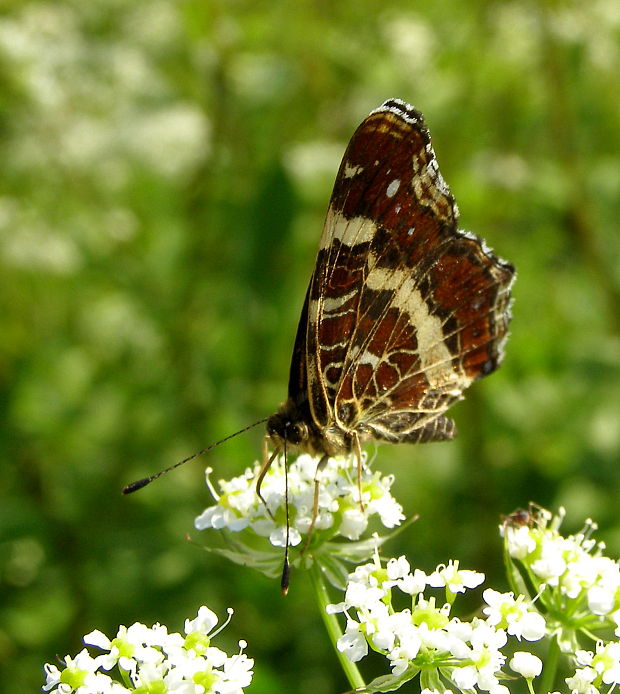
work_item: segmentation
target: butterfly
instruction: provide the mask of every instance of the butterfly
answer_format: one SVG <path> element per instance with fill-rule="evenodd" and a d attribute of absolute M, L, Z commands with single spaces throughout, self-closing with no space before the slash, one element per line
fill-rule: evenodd
<path fill-rule="evenodd" d="M 262 480 L 276 456 L 292 447 L 319 457 L 315 479 L 314 509 L 305 547 L 317 515 L 319 473 L 331 456 L 355 454 L 358 464 L 358 481 L 361 474 L 361 447 L 364 442 L 415 443 L 453 439 L 455 423 L 444 414 L 472 382 L 493 372 L 501 363 L 510 320 L 510 290 L 516 273 L 512 265 L 495 256 L 482 239 L 458 228 L 458 207 L 440 172 L 422 114 L 402 100 L 390 99 L 369 114 L 352 136 L 338 171 L 294 344 L 289 377 L 288 398 L 273 415 L 215 443 L 164 470 L 126 486 L 123 493 L 132 493 L 168 472 L 254 426 L 267 421 L 267 441 L 272 449 L 256 479 L 258 497 Z M 281 586 L 284 593 L 288 587 L 288 506 L 287 502 L 287 538 Z"/>
<path fill-rule="evenodd" d="M 267 435 L 275 450 L 274 456 L 290 445 L 326 460 L 332 456 L 355 453 L 359 458 L 362 443 L 373 440 L 394 443 L 417 443 L 452 439 L 456 433 L 454 422 L 443 414 L 472 382 L 493 372 L 501 364 L 510 318 L 510 290 L 516 273 L 512 265 L 495 256 L 480 237 L 458 229 L 458 207 L 440 172 L 422 114 L 402 100 L 390 99 L 372 112 L 355 131 L 346 150 L 336 178 L 293 349 L 287 399 L 267 421 Z"/>

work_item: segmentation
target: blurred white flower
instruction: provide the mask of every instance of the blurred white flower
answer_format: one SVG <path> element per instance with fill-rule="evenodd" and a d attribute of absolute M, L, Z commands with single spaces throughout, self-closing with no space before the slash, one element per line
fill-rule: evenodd
<path fill-rule="evenodd" d="M 183 174 L 208 155 L 210 140 L 210 125 L 206 117 L 198 107 L 190 103 L 177 102 L 164 108 L 135 113 L 133 119 L 123 119 L 123 128 L 120 133 L 123 145 L 127 150 L 163 175 L 172 178 Z"/>
<path fill-rule="evenodd" d="M 382 28 L 390 49 L 398 62 L 414 73 L 425 73 L 433 70 L 433 66 L 437 57 L 437 43 L 438 39 L 433 24 L 420 14 L 403 14 L 393 15 L 384 21 Z"/>

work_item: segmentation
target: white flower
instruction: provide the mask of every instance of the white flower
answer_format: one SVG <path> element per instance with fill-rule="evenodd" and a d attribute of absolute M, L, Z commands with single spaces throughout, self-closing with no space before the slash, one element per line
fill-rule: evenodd
<path fill-rule="evenodd" d="M 111 641 L 101 632 L 96 630 L 84 636 L 84 642 L 89 645 L 94 645 L 109 652 L 99 656 L 104 670 L 109 670 L 117 664 L 128 672 L 134 672 L 138 663 L 159 663 L 163 658 L 162 652 L 153 645 L 161 645 L 161 635 L 167 637 L 167 629 L 162 633 L 160 625 L 155 625 L 151 629 L 140 623 L 135 623 L 128 628 L 120 625 L 116 637 Z M 158 640 L 153 638 L 157 632 L 160 636 Z"/>
<path fill-rule="evenodd" d="M 344 611 L 348 618 L 346 634 L 339 640 L 339 649 L 357 661 L 366 655 L 369 644 L 373 650 L 384 653 L 390 664 L 392 676 L 398 677 L 410 670 L 414 672 L 423 669 L 430 676 L 433 668 L 454 683 L 455 687 L 464 691 L 474 688 L 494 694 L 510 694 L 497 680 L 506 659 L 501 650 L 507 640 L 506 631 L 477 618 L 465 623 L 450 615 L 453 599 L 438 607 L 434 596 L 427 598 L 422 594 L 426 583 L 433 583 L 434 587 L 455 587 L 454 593 L 479 584 L 483 575 L 472 571 L 460 571 L 456 561 L 438 568 L 433 576 L 428 578 L 421 571 L 414 579 L 409 562 L 403 556 L 389 559 L 384 570 L 376 554 L 375 561 L 358 567 L 349 576 L 344 602 L 327 607 L 329 613 Z M 393 606 L 394 588 L 410 596 L 412 607 L 397 611 Z"/>
<path fill-rule="evenodd" d="M 360 538 L 362 534 L 366 529 L 368 522 L 366 515 L 359 507 L 347 509 L 342 515 L 342 521 L 339 530 L 340 534 L 351 540 L 356 540 Z"/>
<path fill-rule="evenodd" d="M 230 657 L 223 651 L 211 645 L 211 638 L 220 632 L 211 633 L 217 624 L 217 616 L 203 605 L 194 619 L 185 621 L 185 637 L 177 633 L 169 633 L 165 626 L 156 624 L 149 628 L 137 622 L 128 628 L 120 626 L 116 637 L 111 640 L 97 629 L 83 638 L 86 642 L 108 652 L 93 659 L 85 648 L 74 658 L 67 656 L 64 661 L 66 667 L 62 670 L 50 664 L 45 665 L 46 681 L 43 689 L 54 694 L 120 694 L 139 688 L 150 691 L 173 692 L 180 694 L 197 694 L 201 692 L 213 692 L 219 694 L 242 694 L 242 689 L 250 684 L 252 674 L 253 660 L 242 653 L 246 642 L 240 642 L 240 653 Z M 119 667 L 120 674 L 124 679 L 128 676 L 133 688 L 129 689 L 108 675 L 103 674 L 99 669 L 111 670 L 115 666 Z M 233 610 L 229 610 L 229 620 Z"/>
<path fill-rule="evenodd" d="M 576 659 L 578 664 L 588 666 L 600 677 L 603 683 L 608 684 L 617 684 L 620 680 L 620 642 L 612 642 L 605 644 L 600 640 L 596 645 L 595 652 L 585 651 L 581 650 L 576 652 Z"/>
<path fill-rule="evenodd" d="M 471 666 L 464 666 L 455 668 L 451 673 L 451 679 L 458 688 L 462 690 L 472 690 L 477 683 L 478 677 L 478 672 L 474 666 L 470 665 Z"/>
<path fill-rule="evenodd" d="M 577 669 L 574 676 L 565 680 L 569 688 L 573 694 L 598 694 L 599 690 L 592 684 L 598 674 L 591 667 L 584 667 L 586 668 Z"/>
<path fill-rule="evenodd" d="M 389 580 L 383 583 L 386 589 L 394 586 L 398 587 L 401 591 L 410 595 L 414 595 L 423 592 L 427 584 L 427 576 L 422 570 L 416 569 L 412 574 L 409 563 L 403 555 L 397 559 L 392 557 L 387 564 L 386 569 Z"/>
<path fill-rule="evenodd" d="M 416 658 L 422 646 L 422 641 L 419 635 L 419 631 L 411 623 L 411 614 L 405 613 L 392 620 L 394 640 L 392 646 L 387 656 L 391 664 L 392 674 L 397 676 L 407 669 L 412 660 Z"/>
<path fill-rule="evenodd" d="M 511 557 L 518 559 L 523 559 L 536 549 L 537 543 L 533 536 L 532 530 L 526 526 L 520 526 L 516 527 L 510 526 L 506 526 L 503 530 L 507 548 Z"/>
<path fill-rule="evenodd" d="M 564 555 L 562 543 L 552 538 L 546 538 L 541 547 L 541 557 L 531 564 L 531 568 L 538 578 L 545 583 L 552 586 L 557 586 L 559 583 L 559 579 L 567 569 L 567 564 Z"/>
<path fill-rule="evenodd" d="M 118 694 L 129 691 L 119 683 L 114 682 L 109 676 L 97 671 L 101 664 L 100 659 L 91 657 L 87 650 L 83 649 L 75 658 L 67 655 L 64 659 L 65 666 L 61 672 L 55 665 L 45 664 L 46 683 L 42 689 L 49 692 L 55 687 L 52 694 L 70 694 L 75 691 L 86 694 Z"/>
<path fill-rule="evenodd" d="M 218 621 L 217 615 L 206 606 L 201 606 L 198 611 L 196 618 L 192 620 L 185 620 L 184 629 L 185 633 L 188 634 L 195 632 L 199 632 L 205 634 L 209 634 L 213 628 L 217 625 Z"/>
<path fill-rule="evenodd" d="M 390 475 L 382 478 L 380 482 L 377 482 L 380 493 L 372 496 L 368 504 L 368 512 L 370 515 L 377 513 L 380 517 L 382 524 L 387 528 L 392 528 L 398 526 L 405 518 L 402 507 L 394 498 L 391 494 L 387 493 L 391 487 L 394 481 L 394 476 Z"/>
<path fill-rule="evenodd" d="M 232 509 L 224 508 L 220 506 L 214 506 L 206 509 L 195 519 L 194 524 L 197 530 L 201 530 L 210 528 L 217 529 L 228 528 L 234 532 L 238 532 L 249 526 L 249 516 L 239 516 Z"/>
<path fill-rule="evenodd" d="M 367 655 L 368 651 L 368 645 L 364 636 L 359 630 L 360 624 L 348 618 L 346 632 L 337 640 L 337 647 L 340 652 L 344 653 L 351 662 L 357 662 Z"/>
<path fill-rule="evenodd" d="M 368 584 L 352 581 L 350 581 L 347 587 L 345 595 L 345 601 L 349 607 L 364 608 L 369 608 L 375 603 L 381 601 L 385 594 L 385 590 L 376 585 Z"/>
<path fill-rule="evenodd" d="M 483 591 L 483 598 L 488 606 L 483 611 L 487 616 L 487 622 L 494 626 L 499 626 L 506 629 L 509 634 L 519 639 L 523 638 L 529 641 L 535 641 L 541 639 L 546 634 L 546 623 L 544 617 L 534 610 L 530 610 L 522 594 L 515 599 L 512 593 L 500 593 L 490 588 Z"/>
<path fill-rule="evenodd" d="M 278 526 L 269 532 L 269 541 L 273 546 L 282 548 L 286 547 L 287 541 L 287 530 L 285 526 Z M 296 528 L 292 527 L 288 531 L 288 544 L 293 547 L 301 544 L 302 537 L 299 531 Z M 265 522 L 270 523 L 267 519 Z"/>
<path fill-rule="evenodd" d="M 575 655 L 576 660 L 579 665 L 590 665 L 594 656 L 592 652 L 584 650 L 576 650 Z"/>
<path fill-rule="evenodd" d="M 603 555 L 604 545 L 591 537 L 597 525 L 588 519 L 579 533 L 563 537 L 558 531 L 565 514 L 562 509 L 556 516 L 536 514 L 527 526 L 505 527 L 506 548 L 513 557 L 519 557 L 512 570 L 525 571 L 531 580 L 532 595 L 545 607 L 553 606 L 552 612 L 558 623 L 556 627 L 562 649 L 566 652 L 576 649 L 580 633 L 590 638 L 597 622 L 603 628 L 610 622 L 615 624 L 615 635 L 620 638 L 620 568 L 618 562 Z M 545 625 L 532 606 L 524 611 L 525 602 L 513 606 L 497 605 L 491 600 L 486 611 L 488 622 L 505 627 L 511 635 L 528 640 L 535 640 L 544 634 Z M 604 680 L 587 683 L 588 671 L 573 675 L 575 690 L 584 691 L 589 687 L 598 688 Z M 518 534 L 522 547 L 528 539 L 536 545 L 531 552 L 516 552 L 510 544 Z M 610 665 L 604 675 L 614 682 L 616 677 Z"/>
<path fill-rule="evenodd" d="M 372 516 L 378 516 L 385 527 L 392 528 L 403 520 L 402 508 L 389 493 L 394 477 L 382 477 L 363 466 L 361 478 L 363 506 L 360 505 L 357 472 L 357 461 L 352 457 L 331 458 L 317 473 L 319 459 L 305 454 L 300 456 L 288 466 L 288 486 L 289 516 L 292 520 L 289 536 L 289 546 L 301 545 L 303 535 L 307 534 L 313 519 L 315 480 L 318 474 L 319 486 L 317 515 L 314 521 L 314 540 L 324 530 L 326 541 L 338 536 L 357 541 L 365 531 Z M 259 536 L 268 538 L 272 546 L 281 547 L 286 545 L 284 460 L 279 456 L 272 464 L 262 481 L 261 494 L 266 503 L 266 507 L 256 494 L 256 480 L 262 466 L 258 464 L 231 480 L 219 480 L 220 495 L 211 488 L 216 504 L 203 511 L 195 520 L 195 527 L 200 530 L 213 529 L 240 532 L 250 529 Z"/>
<path fill-rule="evenodd" d="M 403 592 L 411 595 L 415 595 L 423 592 L 427 582 L 427 577 L 424 571 L 416 568 L 413 573 L 408 574 L 401 579 L 395 581 L 395 585 Z"/>
<path fill-rule="evenodd" d="M 606 615 L 614 609 L 616 602 L 615 595 L 616 591 L 608 587 L 604 587 L 600 585 L 594 585 L 588 591 L 587 596 L 589 609 L 595 614 L 600 615 Z"/>
<path fill-rule="evenodd" d="M 518 651 L 513 656 L 509 664 L 512 670 L 523 676 L 524 678 L 529 679 L 539 676 L 542 671 L 542 661 L 536 656 L 528 652 Z"/>
<path fill-rule="evenodd" d="M 398 558 L 390 558 L 387 563 L 386 570 L 388 578 L 393 581 L 397 579 L 401 579 L 407 576 L 410 572 L 411 568 L 409 563 L 405 556 L 402 555 Z"/>
<path fill-rule="evenodd" d="M 242 689 L 250 685 L 253 675 L 252 670 L 254 661 L 241 652 L 233 657 L 227 657 L 223 665 L 223 674 L 221 680 L 214 685 L 214 691 L 220 694 L 240 694 Z M 242 649 L 245 645 L 245 642 L 239 642 Z"/>
<path fill-rule="evenodd" d="M 459 561 L 451 561 L 446 565 L 440 565 L 427 579 L 428 585 L 435 587 L 440 587 L 445 586 L 447 591 L 454 593 L 465 592 L 465 588 L 474 588 L 480 585 L 484 580 L 484 574 L 470 570 L 459 570 Z"/>

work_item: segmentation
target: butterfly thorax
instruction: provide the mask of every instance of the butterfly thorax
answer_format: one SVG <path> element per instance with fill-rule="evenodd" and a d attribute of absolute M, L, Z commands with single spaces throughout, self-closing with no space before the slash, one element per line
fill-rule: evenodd
<path fill-rule="evenodd" d="M 332 456 L 349 454 L 353 448 L 353 433 L 346 430 L 335 424 L 327 427 L 319 427 L 312 418 L 307 401 L 297 404 L 290 398 L 268 419 L 267 428 L 267 433 L 275 447 L 283 448 L 285 440 L 287 447 L 294 446 L 297 450 L 314 455 L 325 455 Z"/>

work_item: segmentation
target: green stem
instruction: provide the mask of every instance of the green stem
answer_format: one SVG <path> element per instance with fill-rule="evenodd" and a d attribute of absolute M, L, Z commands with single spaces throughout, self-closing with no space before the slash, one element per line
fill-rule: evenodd
<path fill-rule="evenodd" d="M 352 688 L 357 689 L 364 689 L 366 685 L 355 663 L 351 662 L 346 656 L 337 649 L 337 640 L 343 634 L 335 614 L 328 614 L 325 608 L 330 601 L 320 568 L 315 561 L 309 572 L 312 580 L 319 609 L 328 634 L 340 663 L 341 666 Z"/>
<path fill-rule="evenodd" d="M 553 691 L 553 687 L 556 677 L 560 652 L 557 635 L 554 635 L 551 640 L 548 653 L 544 662 L 544 666 L 539 688 L 540 694 L 547 694 Z"/>

